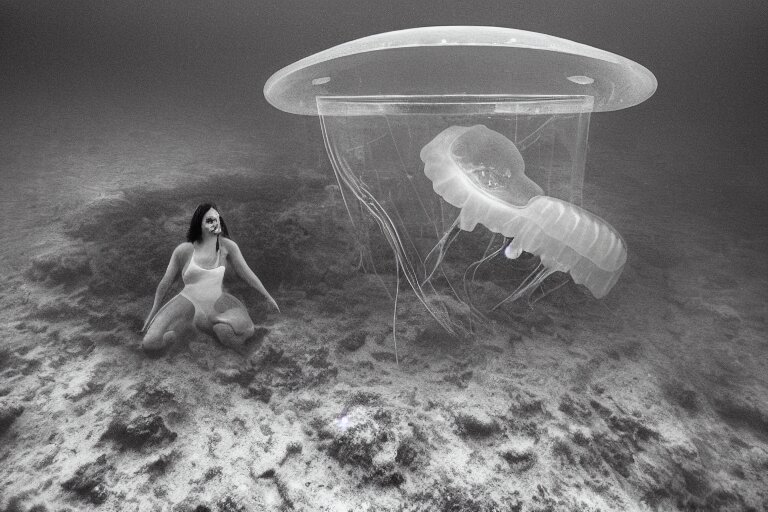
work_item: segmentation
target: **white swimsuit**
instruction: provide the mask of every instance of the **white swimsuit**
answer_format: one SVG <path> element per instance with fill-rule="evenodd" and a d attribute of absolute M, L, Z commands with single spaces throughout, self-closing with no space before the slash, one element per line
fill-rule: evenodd
<path fill-rule="evenodd" d="M 217 252 L 216 266 L 211 269 L 202 268 L 195 262 L 194 251 L 187 269 L 182 273 L 182 279 L 185 286 L 179 294 L 192 302 L 195 308 L 195 323 L 210 326 L 209 318 L 216 313 L 214 306 L 223 293 L 222 285 L 225 272 L 225 267 L 219 264 L 221 252 Z"/>

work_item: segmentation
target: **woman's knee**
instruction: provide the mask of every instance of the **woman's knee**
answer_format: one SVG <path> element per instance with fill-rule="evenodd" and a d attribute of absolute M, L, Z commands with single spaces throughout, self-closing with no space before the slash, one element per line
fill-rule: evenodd
<path fill-rule="evenodd" d="M 173 331 L 167 331 L 161 335 L 158 333 L 147 334 L 144 338 L 141 345 L 143 350 L 147 352 L 155 352 L 161 350 L 176 340 L 176 333 Z"/>
<path fill-rule="evenodd" d="M 155 352 L 160 350 L 164 347 L 164 343 L 163 336 L 155 335 L 148 335 L 143 338 L 141 345 L 141 348 L 146 352 Z"/>
<path fill-rule="evenodd" d="M 255 329 L 254 325 L 252 324 L 245 326 L 242 330 L 236 331 L 233 325 L 221 322 L 214 325 L 213 329 L 217 337 L 221 343 L 227 346 L 234 347 L 242 345 L 246 340 L 253 336 Z"/>
<path fill-rule="evenodd" d="M 217 338 L 220 342 L 226 346 L 233 347 L 242 343 L 238 336 L 235 332 L 231 325 L 224 323 L 218 323 L 213 326 L 213 330 Z"/>
<path fill-rule="evenodd" d="M 232 309 L 230 310 L 211 318 L 211 322 L 215 325 L 220 324 L 224 324 L 229 325 L 236 334 L 240 335 L 254 328 L 252 320 L 245 311 L 238 309 Z"/>

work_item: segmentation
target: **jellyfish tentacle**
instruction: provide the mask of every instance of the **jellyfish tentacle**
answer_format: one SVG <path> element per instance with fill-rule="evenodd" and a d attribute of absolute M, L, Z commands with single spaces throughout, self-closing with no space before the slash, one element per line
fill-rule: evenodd
<path fill-rule="evenodd" d="M 532 144 L 536 142 L 541 136 L 544 129 L 555 119 L 554 114 L 542 122 L 542 124 L 533 130 L 529 135 L 519 142 L 516 143 L 520 150 L 524 150 Z"/>
<path fill-rule="evenodd" d="M 539 273 L 534 280 L 531 281 L 525 290 L 521 290 L 520 296 L 525 296 L 530 297 L 534 291 L 540 288 L 545 280 L 557 271 L 556 270 L 544 267 Z"/>
<path fill-rule="evenodd" d="M 430 281 L 440 266 L 444 258 L 447 248 L 460 232 L 457 228 L 458 222 L 458 218 L 448 230 L 447 229 L 436 244 L 429 252 L 424 259 L 425 273 L 425 277 L 421 284 L 423 284 Z M 437 252 L 437 256 L 434 264 L 428 274 L 426 274 L 427 263 L 435 252 Z"/>
<path fill-rule="evenodd" d="M 394 302 L 393 311 L 393 339 L 395 354 L 396 364 L 399 369 L 399 360 L 397 344 L 397 330 L 396 326 L 397 316 L 397 310 L 399 294 L 400 276 L 400 262 L 396 257 L 396 286 Z"/>
<path fill-rule="evenodd" d="M 474 301 L 472 300 L 472 296 L 467 283 L 467 275 L 471 272 L 472 276 L 470 281 L 474 282 L 476 273 L 480 266 L 484 263 L 499 255 L 502 250 L 501 248 L 491 253 L 487 254 L 488 248 L 486 248 L 486 255 L 478 261 L 472 263 L 465 271 L 462 282 L 463 282 L 464 293 L 471 312 L 478 316 L 481 321 L 488 321 L 487 317 L 479 310 L 474 305 Z M 489 247 L 493 240 L 493 236 L 489 243 Z"/>
<path fill-rule="evenodd" d="M 422 211 L 426 218 L 430 220 L 431 225 L 435 225 L 429 211 L 416 190 L 412 180 L 409 179 L 408 182 L 416 197 Z M 408 171 L 397 143 L 394 147 L 396 153 L 400 164 L 400 170 L 408 176 Z M 395 140 L 395 138 L 389 118 L 385 116 L 385 119 L 390 140 Z M 435 227 L 435 234 L 437 234 L 437 230 Z"/>
<path fill-rule="evenodd" d="M 423 266 L 424 264 L 419 253 L 416 249 L 416 245 L 407 232 L 396 231 L 400 239 L 401 243 L 404 236 L 409 245 L 413 250 L 411 251 L 418 259 L 420 266 Z M 390 208 L 397 221 L 401 226 L 406 224 L 404 220 L 392 197 L 390 191 L 389 200 Z"/>
<path fill-rule="evenodd" d="M 339 156 L 334 149 L 325 142 L 333 167 L 338 170 L 337 179 L 347 187 L 357 199 L 359 203 L 371 214 L 391 248 L 394 254 L 396 261 L 398 284 L 401 271 L 413 289 L 418 299 L 441 326 L 454 335 L 455 330 L 446 311 L 441 311 L 431 304 L 420 284 L 413 265 L 403 247 L 403 242 L 392 219 L 384 208 L 376 199 L 361 180 L 355 176 L 344 158 Z M 324 125 L 320 125 L 325 129 Z"/>
<path fill-rule="evenodd" d="M 471 300 L 470 293 L 467 286 L 467 276 L 471 271 L 471 277 L 470 282 L 474 282 L 476 273 L 480 266 L 486 262 L 497 256 L 502 251 L 500 249 L 488 254 L 479 260 L 474 262 L 468 266 L 464 273 L 463 278 L 463 282 L 465 294 L 470 299 L 469 303 L 473 302 Z"/>
<path fill-rule="evenodd" d="M 497 309 L 506 302 L 513 302 L 525 296 L 528 296 L 536 289 L 551 275 L 557 270 L 547 268 L 540 263 L 535 270 L 528 275 L 521 285 L 516 288 L 514 292 L 495 305 L 490 311 L 493 311 Z"/>
<path fill-rule="evenodd" d="M 534 304 L 538 302 L 561 288 L 569 282 L 569 279 L 566 277 L 552 287 L 548 290 L 544 290 L 544 285 L 543 281 L 539 288 L 542 292 L 540 296 L 531 301 L 531 304 Z"/>

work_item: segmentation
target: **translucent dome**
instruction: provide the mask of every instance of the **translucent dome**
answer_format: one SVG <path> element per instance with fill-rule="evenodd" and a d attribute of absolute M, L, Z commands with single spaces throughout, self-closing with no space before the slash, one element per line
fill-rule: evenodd
<path fill-rule="evenodd" d="M 588 96 L 593 98 L 593 112 L 617 110 L 641 103 L 654 93 L 658 82 L 648 69 L 626 58 L 582 44 L 544 34 L 498 27 L 457 26 L 453 27 L 423 27 L 374 35 L 342 44 L 303 59 L 278 71 L 265 84 L 264 93 L 267 100 L 278 109 L 295 114 L 318 115 L 316 97 L 427 95 L 436 96 L 475 95 L 491 95 Z M 561 111 L 549 113 L 568 113 L 568 103 L 557 106 Z M 364 109 L 343 115 L 367 115 Z M 357 105 L 375 110 L 375 103 Z"/>

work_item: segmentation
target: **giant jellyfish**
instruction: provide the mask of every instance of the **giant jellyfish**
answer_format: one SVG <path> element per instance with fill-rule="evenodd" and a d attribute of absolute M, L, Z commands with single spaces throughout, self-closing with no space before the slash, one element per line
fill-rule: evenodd
<path fill-rule="evenodd" d="M 290 113 L 319 116 L 325 145 L 356 232 L 366 250 L 362 258 L 369 269 L 397 276 L 393 286 L 396 298 L 402 276 L 424 306 L 448 330 L 462 329 L 467 318 L 542 290 L 551 275 L 569 276 L 598 298 L 604 297 L 618 280 L 627 259 L 627 249 L 621 235 L 605 221 L 581 207 L 590 114 L 634 106 L 650 97 L 657 87 L 654 75 L 643 66 L 620 56 L 585 45 L 542 34 L 497 27 L 427 27 L 375 35 L 345 43 L 300 60 L 276 72 L 264 86 L 265 97 L 273 106 Z M 385 267 L 382 242 L 391 248 L 392 272 Z M 524 273 L 507 272 L 504 265 Z"/>
<path fill-rule="evenodd" d="M 525 175 L 523 159 L 513 142 L 482 125 L 470 127 L 450 126 L 421 150 L 420 156 L 425 165 L 424 172 L 432 182 L 434 190 L 448 203 L 460 209 L 458 226 L 465 231 L 473 231 L 479 222 L 489 230 L 512 239 L 505 249 L 506 257 L 515 258 L 525 251 L 540 257 L 540 264 L 511 296 L 511 301 L 528 294 L 535 289 L 551 274 L 558 271 L 570 273 L 575 283 L 585 285 L 597 299 L 605 296 L 617 280 L 626 261 L 626 247 L 619 233 L 603 220 L 581 208 L 566 201 L 544 195 L 542 189 Z"/>

